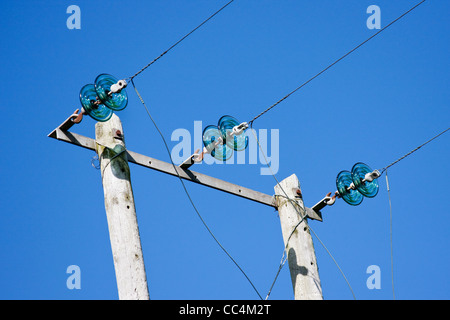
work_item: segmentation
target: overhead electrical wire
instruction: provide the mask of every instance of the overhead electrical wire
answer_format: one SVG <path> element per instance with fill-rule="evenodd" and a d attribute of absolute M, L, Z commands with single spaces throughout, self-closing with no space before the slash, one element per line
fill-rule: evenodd
<path fill-rule="evenodd" d="M 446 132 L 450 130 L 450 127 L 449 127 L 424 143 L 420 145 L 411 151 L 401 157 L 382 169 L 381 172 L 381 174 L 387 170 L 387 169 L 396 164 L 407 157 L 415 152 L 421 148 L 437 138 Z"/>
<path fill-rule="evenodd" d="M 126 80 L 131 82 L 138 97 L 145 108 L 148 115 L 161 137 L 163 141 L 175 171 L 195 211 L 205 227 L 215 241 L 237 267 L 246 278 L 261 300 L 262 297 L 252 282 L 239 265 L 217 239 L 209 228 L 196 207 L 189 193 L 172 160 L 169 148 L 165 139 L 159 128 L 150 113 L 142 97 L 134 84 L 134 78 L 140 74 L 188 37 L 206 23 L 232 3 L 235 0 L 231 0 L 176 42 L 140 70 Z M 278 105 L 289 97 L 341 61 L 402 18 L 427 0 L 423 0 L 388 24 L 366 40 L 362 42 L 303 83 L 292 91 L 250 120 L 248 124 L 252 127 L 254 121 Z M 271 286 L 266 298 L 268 298 L 279 274 L 287 258 L 286 250 L 289 241 L 292 235 L 297 228 L 306 218 L 306 214 L 298 211 L 295 200 L 289 198 L 272 171 L 272 175 L 287 198 L 302 219 L 301 219 L 288 238 L 281 262 L 276 276 Z M 390 167 L 408 156 L 450 129 L 449 128 L 394 162 L 382 169 L 382 174 Z M 345 275 L 330 252 L 308 224 L 308 227 L 316 237 L 331 257 L 342 274 L 350 289 L 355 299 L 354 293 Z M 391 209 L 391 255 L 392 253 L 392 207 Z M 261 146 L 256 136 L 255 137 L 260 148 Z M 270 167 L 266 159 L 267 166 Z"/>
<path fill-rule="evenodd" d="M 218 10 L 193 29 L 188 33 L 181 38 L 158 56 L 140 70 L 126 80 L 132 81 L 133 79 L 145 70 L 162 57 L 179 44 L 193 33 L 218 14 L 233 2 L 235 0 L 231 0 Z"/>
<path fill-rule="evenodd" d="M 171 153 L 165 138 L 152 116 L 143 99 L 136 87 L 132 79 L 131 82 L 135 91 L 146 111 L 150 119 L 154 125 L 158 132 L 161 137 L 164 144 L 172 165 L 192 206 L 197 214 L 197 215 L 206 229 L 217 244 L 230 259 L 240 271 L 244 276 L 250 284 L 261 300 L 263 300 L 261 295 L 251 280 L 240 266 L 231 255 L 220 242 L 208 226 L 196 206 L 185 185 L 183 180 L 179 174 L 177 167 L 172 160 Z"/>
<path fill-rule="evenodd" d="M 231 0 L 201 23 L 158 56 L 140 70 L 126 80 L 131 82 L 135 91 L 141 102 L 145 108 L 147 114 L 157 130 L 161 137 L 168 153 L 169 157 L 174 169 L 191 204 L 205 228 L 214 240 L 218 245 L 236 266 L 245 277 L 250 284 L 261 300 L 263 299 L 253 283 L 241 267 L 219 241 L 209 227 L 203 218 L 198 210 L 183 181 L 179 174 L 175 164 L 172 159 L 169 148 L 165 139 L 163 135 L 149 111 L 133 80 L 137 76 L 170 51 L 174 48 L 198 29 L 218 14 L 235 0 Z"/>
<path fill-rule="evenodd" d="M 412 11 L 427 0 L 423 0 L 391 22 L 382 28 L 377 32 L 367 39 L 359 44 L 355 47 L 333 62 L 309 79 L 293 90 L 276 102 L 247 122 L 250 125 L 257 119 L 278 105 L 289 97 L 296 92 L 305 86 L 331 68 L 345 58 L 358 49 L 385 30 Z"/>
<path fill-rule="evenodd" d="M 338 63 L 372 39 L 391 26 L 396 22 L 425 2 L 427 0 L 423 0 L 411 8 L 364 41 L 327 66 L 319 72 L 286 95 L 250 120 L 248 123 L 251 129 L 254 121 L 278 105 L 289 97 Z M 389 186 L 388 186 L 390 210 L 390 220 L 391 248 L 391 264 L 392 284 L 393 294 L 395 300 L 393 269 L 393 263 L 392 232 L 392 211 Z M 290 235 L 283 251 L 283 255 L 278 270 L 266 297 L 268 299 L 279 274 L 287 258 L 286 251 L 290 237 Z M 418 147 L 381 170 L 383 174 L 386 170 L 390 167 L 405 158 L 436 138 L 446 132 L 449 128 Z M 345 275 L 330 252 L 319 238 L 318 238 L 316 233 L 307 225 L 331 257 L 340 271 L 351 291 L 354 299 L 356 299 L 353 291 Z M 290 202 L 297 212 L 302 218 L 292 231 L 291 235 L 304 220 L 306 216 L 301 214 L 292 202 L 293 200 L 288 198 Z M 278 185 L 287 197 L 286 193 L 280 185 L 278 180 L 273 173 L 266 159 L 266 164 L 269 168 Z M 256 135 L 252 131 L 261 151 L 263 152 Z M 387 173 L 386 171 L 386 180 L 388 184 Z"/>
<path fill-rule="evenodd" d="M 133 81 L 133 79 L 175 47 L 194 32 L 220 12 L 235 0 L 231 0 L 226 4 L 179 40 L 140 70 L 128 79 L 132 84 L 138 96 L 145 108 L 150 118 L 161 136 L 163 140 L 175 171 L 192 205 L 203 224 L 215 241 L 239 269 L 247 279 L 260 298 L 262 298 L 258 291 L 251 281 L 242 269 L 217 239 L 209 228 L 197 209 L 185 186 L 183 181 L 178 172 L 171 158 L 170 151 L 164 137 L 158 127 L 151 115 L 143 99 L 139 93 Z M 303 83 L 249 121 L 247 121 L 251 128 L 254 121 L 278 105 L 290 96 L 305 86 L 348 56 L 412 11 L 427 0 L 423 0 L 404 13 L 381 29 L 369 38 L 362 42 Z M 306 213 L 301 214 L 296 206 L 292 203 L 294 200 L 289 198 L 271 169 L 266 158 L 266 163 L 278 185 L 301 218 L 299 222 L 292 231 L 287 240 L 279 267 L 266 297 L 267 300 L 271 292 L 281 270 L 287 258 L 286 249 L 288 246 L 290 238 L 299 225 L 306 219 Z M 306 225 L 323 246 L 338 268 L 350 289 L 355 300 L 356 298 L 354 292 L 341 268 L 331 253 L 308 224 Z M 389 167 L 395 164 L 408 156 L 450 129 L 449 128 L 412 151 L 384 168 L 381 173 L 385 172 Z M 390 197 L 389 193 L 389 199 L 391 219 L 391 260 L 392 282 L 393 293 L 395 298 L 393 278 L 392 240 L 392 210 Z M 258 139 L 255 134 L 255 138 L 258 143 L 259 147 L 262 152 Z M 386 172 L 386 180 L 388 185 L 387 172 Z M 388 186 L 388 193 L 390 191 Z"/>

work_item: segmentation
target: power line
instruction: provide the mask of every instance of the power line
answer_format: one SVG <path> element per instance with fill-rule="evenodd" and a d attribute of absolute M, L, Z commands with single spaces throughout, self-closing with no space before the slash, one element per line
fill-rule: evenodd
<path fill-rule="evenodd" d="M 373 35 L 358 45 L 336 60 L 332 63 L 323 69 L 318 73 L 302 84 L 286 95 L 256 116 L 251 120 L 247 123 L 251 124 L 257 119 L 275 107 L 297 91 L 299 90 L 315 79 L 342 60 L 355 51 L 361 47 L 366 43 L 378 35 L 385 30 L 412 11 L 427 0 L 423 0 L 397 18 L 381 29 Z"/>
<path fill-rule="evenodd" d="M 218 14 L 235 0 L 231 0 L 226 4 L 210 16 L 196 27 L 180 39 L 166 50 L 136 73 L 132 76 L 127 79 L 131 82 L 135 77 L 141 73 L 162 57 L 179 44 L 193 33 L 202 26 Z"/>
<path fill-rule="evenodd" d="M 132 84 L 134 89 L 155 127 L 159 133 L 163 141 L 170 158 L 171 163 L 176 173 L 190 202 L 204 226 L 218 245 L 232 261 L 246 278 L 260 298 L 262 298 L 255 286 L 239 265 L 217 239 L 200 214 L 193 201 L 172 159 L 168 145 L 162 133 L 150 113 L 142 97 L 135 86 L 133 79 L 170 51 L 229 5 L 235 0 L 231 0 L 221 8 L 205 20 L 199 25 L 171 46 L 165 51 L 128 79 Z M 413 10 L 427 0 L 423 0 L 373 35 L 364 41 L 328 66 L 275 103 L 252 119 L 249 123 L 251 127 L 255 120 L 279 104 L 290 96 L 352 53 Z M 287 259 L 286 251 L 290 238 L 297 228 L 307 217 L 304 211 L 302 215 L 296 206 L 297 202 L 289 198 L 281 186 L 278 180 L 272 171 L 262 148 L 256 136 L 255 137 L 261 151 L 264 156 L 266 163 L 278 185 L 301 218 L 297 225 L 296 225 L 287 239 L 280 265 L 275 278 L 271 286 L 266 298 L 268 298 L 280 272 Z M 386 180 L 389 196 L 391 231 L 391 256 L 392 278 L 392 287 L 395 299 L 393 276 L 392 241 L 392 211 L 389 187 L 387 173 L 387 169 L 400 161 L 449 130 L 449 128 L 439 134 L 384 168 L 381 173 L 386 172 Z M 345 275 L 330 252 L 308 224 L 308 227 L 313 233 L 333 260 L 347 283 L 355 299 L 353 291 Z M 123 153 L 123 151 L 111 157 L 110 162 Z"/>
<path fill-rule="evenodd" d="M 171 155 L 167 142 L 152 116 L 151 115 L 142 97 L 136 87 L 133 80 L 131 80 L 134 89 L 145 109 L 150 119 L 154 125 L 162 139 L 162 140 L 169 155 L 170 160 L 173 167 L 191 204 L 198 216 L 204 226 L 214 240 L 218 245 L 236 266 L 245 277 L 248 281 L 261 300 L 264 300 L 260 294 L 250 279 L 244 271 L 231 255 L 219 241 L 209 227 L 201 215 L 197 208 L 186 187 L 183 180 L 180 176 L 176 166 L 173 161 Z"/>
<path fill-rule="evenodd" d="M 179 44 L 207 22 L 233 2 L 235 0 L 231 0 L 217 11 L 171 46 L 139 71 L 129 78 L 138 96 L 145 108 L 150 118 L 161 136 L 163 140 L 176 173 L 182 184 L 184 190 L 197 214 L 207 230 L 216 242 L 243 274 L 261 299 L 263 299 L 251 281 L 242 269 L 217 239 L 209 228 L 197 209 L 192 199 L 171 158 L 170 151 L 164 137 L 152 117 L 145 103 L 134 84 L 133 79 Z M 381 29 L 373 35 L 355 47 L 326 67 L 282 98 L 273 104 L 248 122 L 251 127 L 254 121 L 272 109 L 296 92 L 358 49 L 412 11 L 427 0 L 423 0 Z M 294 200 L 289 198 L 271 169 L 266 158 L 266 163 L 270 170 L 272 175 L 288 200 L 302 218 L 292 231 L 288 238 L 278 270 L 266 297 L 268 299 L 279 274 L 287 258 L 286 251 L 290 238 L 297 228 L 306 218 L 306 214 L 302 215 L 294 204 Z M 328 249 L 308 224 L 308 227 L 326 250 L 338 268 L 350 289 L 354 298 L 356 299 L 353 290 L 348 281 L 345 275 Z M 439 134 L 383 169 L 381 173 L 385 171 L 390 167 L 408 156 L 450 129 L 449 128 Z M 392 244 L 392 207 L 391 210 L 391 264 L 393 273 Z M 392 277 L 392 286 L 394 291 L 393 276 Z M 255 135 L 256 140 L 261 150 L 259 142 Z M 389 201 L 391 207 L 390 198 Z"/>
<path fill-rule="evenodd" d="M 381 174 L 387 170 L 390 167 L 394 165 L 400 161 L 404 159 L 418 150 L 424 146 L 437 138 L 449 130 L 450 130 L 450 127 L 445 130 L 441 132 L 435 136 L 419 146 L 414 149 L 398 159 L 382 169 L 381 172 Z"/>

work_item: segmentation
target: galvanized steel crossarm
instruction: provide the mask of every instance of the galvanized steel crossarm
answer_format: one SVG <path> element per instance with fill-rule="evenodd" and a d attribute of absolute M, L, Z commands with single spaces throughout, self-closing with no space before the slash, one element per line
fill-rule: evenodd
<path fill-rule="evenodd" d="M 226 181 L 193 171 L 180 168 L 178 165 L 177 170 L 181 178 L 202 185 L 250 200 L 276 208 L 276 203 L 274 197 L 257 191 L 234 184 Z M 94 151 L 96 150 L 96 143 L 94 139 L 68 131 L 67 130 L 72 126 L 69 118 L 47 136 L 52 138 L 79 146 Z M 172 164 L 128 150 L 127 151 L 128 161 L 141 166 L 175 176 L 178 176 Z"/>

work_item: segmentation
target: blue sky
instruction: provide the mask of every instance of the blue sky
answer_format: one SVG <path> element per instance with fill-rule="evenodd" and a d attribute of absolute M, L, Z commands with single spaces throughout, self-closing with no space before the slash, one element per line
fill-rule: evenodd
<path fill-rule="evenodd" d="M 215 0 L 89 1 L 6 1 L 0 2 L 2 101 L 0 129 L 4 151 L 1 158 L 0 247 L 0 299 L 118 299 L 104 204 L 100 173 L 90 165 L 94 153 L 47 137 L 49 133 L 80 106 L 78 96 L 81 87 L 92 82 L 99 73 L 110 73 L 119 78 L 128 78 L 228 1 Z M 448 89 L 450 27 L 446 16 L 450 9 L 449 1 L 428 1 L 255 122 L 254 129 L 279 129 L 279 181 L 295 173 L 300 181 L 306 206 L 312 206 L 327 193 L 336 191 L 335 175 L 361 161 L 379 170 L 449 126 Z M 134 80 L 172 149 L 178 142 L 169 140 L 173 131 L 182 127 L 193 133 L 195 121 L 213 125 L 226 113 L 246 122 L 375 32 L 366 27 L 368 5 L 380 6 L 382 27 L 418 2 L 414 1 L 312 1 L 236 0 L 226 9 Z M 131 175 L 151 299 L 259 299 L 248 282 L 208 234 L 190 204 L 177 178 L 131 164 Z M 395 294 L 397 299 L 446 299 L 450 298 L 448 212 L 450 137 L 448 133 L 389 169 L 392 202 Z M 357 299 L 392 299 L 388 196 L 383 175 L 378 195 L 353 208 L 341 200 L 323 210 L 324 222 L 311 221 L 311 226 L 343 269 Z M 187 182 L 191 196 L 212 231 L 248 275 L 262 296 L 266 295 L 276 273 L 284 247 L 277 212 L 268 207 Z M 169 162 L 165 147 L 130 85 L 128 107 L 120 113 L 128 149 Z M 217 165 L 197 164 L 191 169 L 272 195 L 275 182 L 272 176 L 260 174 L 262 163 L 252 164 Z M 313 236 L 324 299 L 354 299 L 344 279 L 319 241 Z M 285 264 L 271 294 L 270 299 L 293 299 L 289 268 Z M 73 3 L 81 8 L 81 30 L 68 30 L 66 8 Z M 81 290 L 66 288 L 68 265 L 78 265 L 81 270 Z M 381 289 L 368 290 L 366 269 L 373 264 L 381 268 Z M 95 121 L 87 117 L 70 130 L 93 138 Z"/>

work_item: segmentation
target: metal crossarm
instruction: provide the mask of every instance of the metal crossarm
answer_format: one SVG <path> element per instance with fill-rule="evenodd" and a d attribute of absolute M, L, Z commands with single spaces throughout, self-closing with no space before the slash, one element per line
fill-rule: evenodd
<path fill-rule="evenodd" d="M 269 195 L 247 188 L 219 179 L 200 173 L 184 169 L 178 166 L 177 171 L 181 178 L 199 184 L 206 186 L 266 205 L 272 207 L 276 208 L 276 204 L 273 196 Z M 74 124 L 71 116 L 58 127 L 53 130 L 48 136 L 55 139 L 76 145 L 94 151 L 96 150 L 96 144 L 94 139 L 68 131 Z M 175 176 L 177 176 L 174 166 L 170 163 L 153 158 L 128 150 L 127 151 L 128 161 L 145 167 L 151 169 Z"/>

